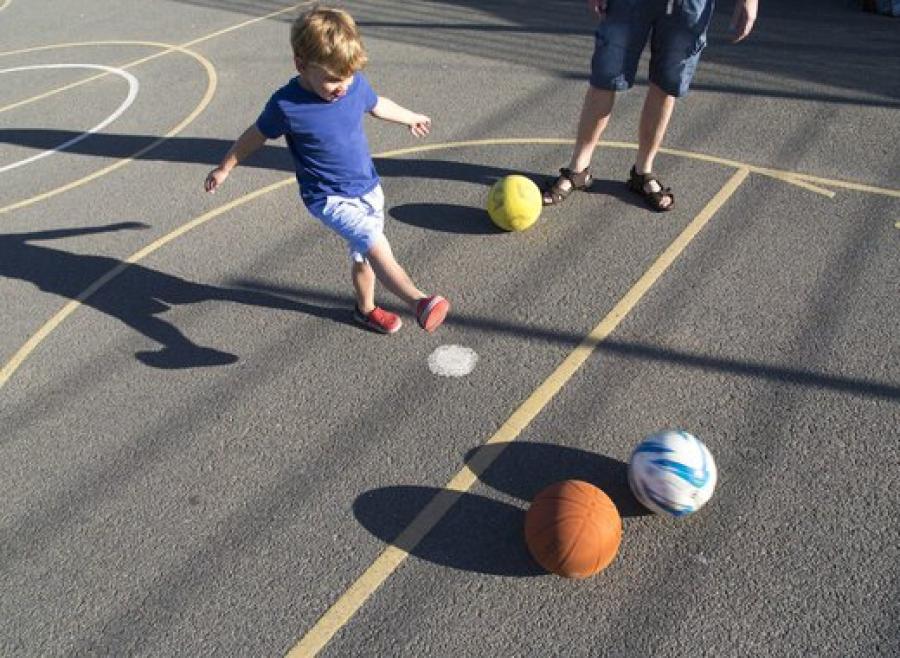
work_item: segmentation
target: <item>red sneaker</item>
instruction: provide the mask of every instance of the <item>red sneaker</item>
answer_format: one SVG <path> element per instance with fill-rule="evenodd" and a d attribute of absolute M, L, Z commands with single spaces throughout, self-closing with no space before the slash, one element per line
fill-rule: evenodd
<path fill-rule="evenodd" d="M 392 334 L 398 331 L 402 325 L 401 319 L 395 314 L 376 306 L 370 313 L 365 314 L 356 307 L 354 311 L 354 321 L 374 331 L 384 334 Z"/>
<path fill-rule="evenodd" d="M 416 313 L 416 317 L 418 322 L 421 327 L 430 333 L 434 331 L 443 323 L 450 308 L 450 304 L 446 299 L 439 295 L 434 295 L 421 299 L 418 303 Z"/>

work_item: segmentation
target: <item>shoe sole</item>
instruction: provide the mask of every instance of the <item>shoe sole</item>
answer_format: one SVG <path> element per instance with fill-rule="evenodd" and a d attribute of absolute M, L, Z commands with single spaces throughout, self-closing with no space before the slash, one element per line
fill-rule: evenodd
<path fill-rule="evenodd" d="M 434 332 L 444 321 L 449 311 L 450 307 L 449 302 L 441 296 L 436 296 L 423 310 L 419 316 L 418 320 L 421 327 L 430 333 Z"/>

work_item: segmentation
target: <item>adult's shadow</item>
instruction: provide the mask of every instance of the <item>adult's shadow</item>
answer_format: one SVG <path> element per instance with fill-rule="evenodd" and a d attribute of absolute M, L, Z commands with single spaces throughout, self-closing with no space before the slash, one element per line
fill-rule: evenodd
<path fill-rule="evenodd" d="M 360 495 L 353 504 L 354 514 L 362 526 L 384 542 L 398 547 L 423 560 L 460 570 L 495 575 L 521 577 L 542 575 L 547 573 L 537 565 L 528 554 L 523 535 L 524 511 L 518 507 L 475 494 L 417 486 L 392 486 L 373 490 Z M 423 538 L 420 529 L 428 526 L 427 519 L 437 515 L 449 505 L 449 509 Z"/>
<path fill-rule="evenodd" d="M 531 501 L 540 490 L 555 482 L 572 479 L 582 480 L 598 487 L 612 499 L 622 517 L 633 517 L 651 514 L 633 495 L 627 482 L 627 463 L 596 453 L 554 444 L 520 442 L 516 441 L 491 444 L 472 449 L 466 456 L 466 463 L 486 485 L 527 502 Z"/>
<path fill-rule="evenodd" d="M 34 244 L 35 242 L 116 231 L 149 228 L 136 221 L 103 226 L 63 229 L 0 235 L 0 276 L 31 282 L 41 290 L 78 301 L 118 320 L 158 343 L 161 347 L 156 351 L 142 351 L 135 354 L 136 358 L 148 366 L 171 369 L 226 365 L 239 360 L 235 354 L 195 344 L 174 325 L 158 317 L 173 305 L 214 301 L 222 301 L 281 310 L 289 310 L 351 324 L 348 311 L 312 305 L 249 289 L 217 287 L 193 282 L 137 264 L 129 264 L 111 257 L 78 254 Z"/>

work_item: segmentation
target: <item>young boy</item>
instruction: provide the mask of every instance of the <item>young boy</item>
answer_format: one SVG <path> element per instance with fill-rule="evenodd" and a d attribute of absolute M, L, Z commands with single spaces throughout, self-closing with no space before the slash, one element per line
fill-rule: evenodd
<path fill-rule="evenodd" d="M 341 236 L 349 244 L 352 280 L 356 296 L 354 318 L 358 323 L 380 333 L 395 333 L 402 325 L 399 316 L 374 305 L 375 277 L 410 307 L 420 326 L 430 333 L 443 323 L 450 305 L 441 295 L 427 296 L 418 289 L 394 257 L 384 234 L 384 198 L 363 128 L 364 114 L 406 125 L 416 138 L 429 134 L 431 118 L 409 111 L 386 98 L 377 96 L 360 71 L 368 61 L 354 19 L 344 11 L 318 7 L 299 17 L 291 27 L 291 43 L 298 76 L 273 94 L 256 122 L 241 135 L 220 163 L 205 179 L 206 192 L 215 192 L 236 165 L 271 139 L 284 135 L 294 162 L 302 200 L 310 213 Z"/>

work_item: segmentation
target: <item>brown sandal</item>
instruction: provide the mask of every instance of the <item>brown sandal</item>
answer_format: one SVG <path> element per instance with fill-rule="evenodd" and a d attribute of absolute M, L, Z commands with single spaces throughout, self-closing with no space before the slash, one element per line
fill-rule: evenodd
<path fill-rule="evenodd" d="M 542 201 L 544 206 L 556 205 L 562 202 L 575 190 L 586 190 L 593 182 L 593 177 L 590 167 L 586 167 L 582 172 L 574 172 L 568 168 L 560 168 L 560 174 L 552 184 L 545 186 L 542 192 Z M 568 181 L 571 185 L 567 188 L 563 187 L 564 181 Z"/>
<path fill-rule="evenodd" d="M 638 174 L 635 167 L 633 165 L 627 184 L 630 190 L 642 196 L 650 208 L 658 212 L 663 212 L 671 210 L 674 206 L 675 198 L 674 194 L 671 189 L 662 185 L 654 173 Z M 649 185 L 655 182 L 660 189 L 657 191 L 651 191 Z M 669 205 L 662 205 L 664 199 L 669 198 Z"/>

